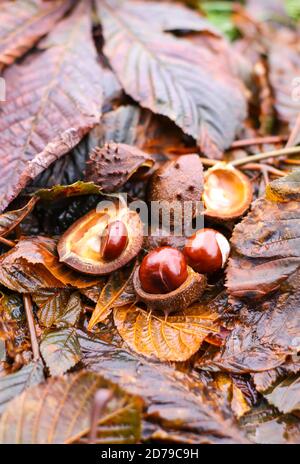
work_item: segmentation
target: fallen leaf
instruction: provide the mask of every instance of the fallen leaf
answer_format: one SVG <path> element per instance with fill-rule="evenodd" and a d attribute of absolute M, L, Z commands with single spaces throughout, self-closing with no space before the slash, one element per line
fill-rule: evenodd
<path fill-rule="evenodd" d="M 58 327 L 74 326 L 77 322 L 80 316 L 83 307 L 79 293 L 77 292 L 72 293 L 68 290 L 57 289 L 55 290 L 44 290 L 32 295 L 33 300 L 37 305 L 39 309 L 38 312 L 38 318 L 41 325 L 48 328 L 53 326 Z"/>
<path fill-rule="evenodd" d="M 216 387 L 226 395 L 229 402 L 232 410 L 237 418 L 239 419 L 251 409 L 251 405 L 247 400 L 241 389 L 235 384 L 230 376 L 226 374 L 221 373 L 217 375 L 215 382 L 216 382 Z"/>
<path fill-rule="evenodd" d="M 230 71 L 225 75 L 219 68 L 208 49 L 195 46 L 187 40 L 174 38 L 169 34 L 157 32 L 144 21 L 112 6 L 112 2 L 106 0 L 97 2 L 97 7 L 102 26 L 105 41 L 104 52 L 127 93 L 144 107 L 151 109 L 153 112 L 167 116 L 172 120 L 186 133 L 194 137 L 207 156 L 222 158 L 222 151 L 231 144 L 245 116 L 246 109 L 245 98 L 239 81 Z M 132 73 L 133 68 L 139 68 L 139 73 Z"/>
<path fill-rule="evenodd" d="M 109 344 L 94 337 L 89 337 L 83 332 L 79 332 L 79 339 L 83 355 L 83 363 L 87 368 L 97 372 L 110 381 L 117 383 L 129 393 L 140 396 L 144 399 L 146 406 L 146 416 L 148 422 L 153 421 L 156 428 L 160 425 L 166 430 L 179 430 L 181 436 L 190 437 L 192 443 L 241 443 L 245 442 L 243 435 L 238 431 L 233 420 L 224 416 L 223 412 L 218 405 L 212 402 L 202 383 L 196 382 L 193 376 L 179 371 L 167 364 L 155 363 L 118 347 L 113 344 Z"/>
<path fill-rule="evenodd" d="M 88 135 L 88 143 L 90 151 L 97 147 L 101 147 L 107 143 L 112 141 L 116 143 L 122 143 L 130 145 L 135 145 L 140 146 L 137 142 L 137 134 L 142 110 L 137 106 L 129 105 L 125 105 L 108 112 L 102 116 L 101 123 L 95 126 Z"/>
<path fill-rule="evenodd" d="M 134 263 L 133 266 L 126 267 L 118 271 L 111 274 L 107 283 L 103 288 L 89 322 L 88 329 L 91 330 L 97 323 L 102 322 L 107 319 L 114 307 L 134 302 L 136 298 L 135 292 L 132 287 L 132 277 L 136 266 Z"/>
<path fill-rule="evenodd" d="M 39 0 L 34 0 L 29 2 L 26 0 L 18 0 L 18 2 L 5 1 L 1 2 L 0 9 L 1 22 L 0 33 L 0 69 L 5 66 L 12 64 L 15 60 L 23 55 L 37 42 L 39 38 L 48 33 L 54 27 L 56 22 L 65 14 L 72 4 L 71 0 L 46 2 Z"/>
<path fill-rule="evenodd" d="M 51 202 L 63 199 L 72 197 L 85 195 L 98 194 L 101 192 L 101 188 L 97 185 L 91 182 L 78 181 L 74 183 L 69 185 L 56 185 L 51 188 L 37 190 L 34 195 L 43 201 L 47 202 Z"/>
<path fill-rule="evenodd" d="M 299 372 L 300 372 L 300 360 L 298 360 L 297 355 L 291 357 L 283 364 L 276 368 L 261 372 L 255 373 L 251 375 L 253 379 L 256 388 L 258 392 L 263 393 L 267 391 L 267 390 L 271 391 L 275 384 L 279 383 L 280 380 L 289 376 L 293 376 Z M 297 340 L 294 341 L 297 342 Z"/>
<path fill-rule="evenodd" d="M 161 361 L 184 361 L 190 358 L 193 354 L 197 352 L 208 335 L 212 333 L 219 333 L 219 328 L 218 322 L 219 315 L 211 312 L 207 312 L 202 308 L 200 309 L 195 305 L 180 312 L 180 314 L 172 315 L 167 318 L 157 316 L 133 305 L 114 308 L 114 322 L 121 336 L 131 349 L 144 356 L 152 358 L 157 358 Z"/>
<path fill-rule="evenodd" d="M 102 278 L 103 279 L 99 278 L 99 282 L 95 285 L 91 287 L 85 289 L 81 289 L 80 292 L 94 303 L 98 303 L 97 302 L 100 296 L 101 292 L 103 288 L 106 283 L 106 279 L 102 277 Z"/>
<path fill-rule="evenodd" d="M 293 200 L 300 201 L 300 169 L 296 169 L 290 174 L 284 177 L 276 179 L 267 185 L 266 192 L 266 198 L 272 201 L 287 202 Z"/>
<path fill-rule="evenodd" d="M 152 168 L 154 164 L 154 160 L 146 153 L 133 146 L 124 144 L 108 143 L 101 148 L 97 147 L 91 152 L 87 167 L 87 179 L 94 182 L 99 185 L 104 192 L 114 192 L 118 190 L 134 175 L 144 174 Z"/>
<path fill-rule="evenodd" d="M 107 389 L 112 392 L 112 398 L 106 406 L 99 423 L 97 442 L 102 443 L 138 443 L 140 434 L 141 403 L 139 399 L 125 394 L 117 387 L 96 374 L 82 371 L 78 373 L 63 377 L 50 379 L 44 384 L 36 386 L 27 390 L 10 402 L 0 420 L 0 443 L 47 444 L 68 444 L 76 442 L 89 432 L 91 411 L 95 394 L 100 389 Z"/>
<path fill-rule="evenodd" d="M 100 120 L 102 97 L 102 70 L 97 61 L 96 50 L 92 41 L 91 31 L 90 2 L 81 2 L 70 16 L 59 23 L 39 45 L 40 51 L 19 64 L 15 64 L 5 70 L 3 77 L 6 82 L 6 101 L 1 105 L 0 118 L 0 129 L 2 137 L 2 143 L 0 147 L 0 157 L 2 161 L 0 188 L 0 209 L 3 210 L 28 182 L 33 179 L 54 161 L 72 149 L 82 138 Z"/>
<path fill-rule="evenodd" d="M 5 294 L 0 291 L 0 339 L 5 342 L 6 353 L 9 358 L 14 361 L 17 366 L 23 365 L 25 358 L 28 363 L 28 356 L 31 348 L 27 322 L 23 305 L 22 297 L 17 294 Z"/>
<path fill-rule="evenodd" d="M 264 393 L 265 398 L 280 411 L 284 413 L 287 413 L 300 410 L 300 376 L 294 376 L 285 379 L 273 388 L 271 392 Z"/>
<path fill-rule="evenodd" d="M 285 203 L 276 203 L 263 199 L 259 199 L 254 203 L 250 212 L 235 228 L 231 240 L 231 257 L 228 261 L 226 286 L 230 295 L 240 298 L 261 298 L 280 287 L 282 283 L 300 267 L 300 230 L 298 226 L 300 215 L 300 202 L 292 201 Z"/>
<path fill-rule="evenodd" d="M 217 36 L 221 35 L 214 26 L 205 18 L 201 16 L 194 10 L 192 10 L 178 3 L 172 3 L 174 4 L 158 2 L 142 1 L 130 0 L 132 1 L 121 2 L 118 5 L 118 11 L 140 19 L 147 22 L 153 28 L 159 31 L 174 31 L 179 30 L 210 33 Z"/>
<path fill-rule="evenodd" d="M 241 418 L 240 423 L 241 426 L 251 441 L 258 444 L 293 444 L 300 443 L 300 428 L 299 423 L 292 415 L 282 415 L 274 408 L 264 402 Z"/>
<path fill-rule="evenodd" d="M 0 215 L 0 236 L 4 237 L 10 234 L 27 216 L 32 211 L 34 207 L 37 202 L 37 199 L 33 198 L 22 208 L 17 210 L 12 211 L 8 211 Z"/>
<path fill-rule="evenodd" d="M 63 264 L 59 262 L 56 248 L 56 240 L 46 237 L 36 236 L 21 238 L 17 244 L 8 252 L 0 256 L 0 283 L 9 289 L 17 291 L 21 293 L 33 292 L 37 292 L 41 289 L 50 288 L 63 288 L 69 285 L 78 288 L 85 288 L 97 283 L 98 279 L 85 275 L 77 273 Z"/>
<path fill-rule="evenodd" d="M 6 407 L 8 402 L 23 392 L 23 391 L 32 386 L 43 382 L 45 378 L 43 370 L 44 368 L 43 364 L 41 360 L 37 361 L 33 361 L 27 365 L 23 366 L 20 370 L 14 373 L 1 377 L 0 378 L 0 416 Z"/>
<path fill-rule="evenodd" d="M 232 330 L 221 350 L 217 352 L 206 352 L 198 362 L 200 368 L 212 371 L 224 371 L 239 374 L 243 374 L 251 372 L 262 372 L 277 368 L 285 363 L 287 358 L 296 356 L 300 345 L 299 332 L 300 328 L 299 313 L 300 291 L 300 271 L 289 277 L 284 287 L 262 302 L 252 301 L 242 303 L 237 299 L 232 309 L 239 313 L 234 322 Z"/>
<path fill-rule="evenodd" d="M 300 105 L 298 97 L 297 99 L 298 92 L 297 88 L 299 85 L 298 78 L 299 80 L 300 61 L 299 56 L 299 47 L 298 43 L 293 46 L 286 45 L 283 43 L 275 43 L 270 48 L 268 53 L 269 73 L 270 82 L 275 96 L 274 103 L 279 120 L 289 125 L 290 129 L 293 129 L 300 111 Z M 284 61 L 282 58 L 284 55 Z"/>
<path fill-rule="evenodd" d="M 75 329 L 71 328 L 61 328 L 63 329 L 53 330 L 46 333 L 42 338 L 40 345 L 40 350 L 44 360 L 50 372 L 51 376 L 60 376 L 66 372 L 80 361 L 81 357 L 80 347 Z"/>
<path fill-rule="evenodd" d="M 90 151 L 98 146 L 100 147 L 109 142 L 122 143 L 129 145 L 133 145 L 145 151 L 154 155 L 156 160 L 160 160 L 173 154 L 182 154 L 196 152 L 197 148 L 192 137 L 188 137 L 170 120 L 162 116 L 153 114 L 150 110 L 141 108 L 133 105 L 123 105 L 103 115 L 100 124 L 96 125 L 88 135 L 88 145 Z"/>

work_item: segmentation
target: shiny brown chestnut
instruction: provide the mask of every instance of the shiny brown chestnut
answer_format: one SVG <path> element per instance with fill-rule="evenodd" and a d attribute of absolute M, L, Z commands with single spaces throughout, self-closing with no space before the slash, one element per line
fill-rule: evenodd
<path fill-rule="evenodd" d="M 189 265 L 197 272 L 205 274 L 215 272 L 223 268 L 228 258 L 230 251 L 230 246 L 228 241 L 224 235 L 213 229 L 205 228 L 199 230 L 192 236 L 188 239 L 183 251 Z"/>
<path fill-rule="evenodd" d="M 128 233 L 127 228 L 123 221 L 117 220 L 108 224 L 104 230 L 101 237 L 100 250 L 100 254 L 103 259 L 107 261 L 111 261 L 119 257 L 122 253 L 126 247 L 128 240 Z"/>
<path fill-rule="evenodd" d="M 162 247 L 152 251 L 144 257 L 140 267 L 135 272 L 133 278 L 133 285 L 140 301 L 144 302 L 149 309 L 162 311 L 167 314 L 187 307 L 201 296 L 206 286 L 206 277 L 195 272 L 187 265 L 185 257 L 179 250 L 169 247 Z"/>
<path fill-rule="evenodd" d="M 153 294 L 164 294 L 175 290 L 183 284 L 188 276 L 186 259 L 180 251 L 174 248 L 168 247 L 161 247 L 154 250 L 144 257 L 144 258 L 139 269 L 139 276 L 142 288 L 146 292 Z"/>
<path fill-rule="evenodd" d="M 138 254 L 142 246 L 143 240 L 143 226 L 139 215 L 134 211 L 129 210 L 126 206 L 106 208 L 103 210 L 93 210 L 78 220 L 63 234 L 58 243 L 57 251 L 58 250 L 60 261 L 77 270 L 83 273 L 97 275 L 106 275 L 124 266 Z"/>

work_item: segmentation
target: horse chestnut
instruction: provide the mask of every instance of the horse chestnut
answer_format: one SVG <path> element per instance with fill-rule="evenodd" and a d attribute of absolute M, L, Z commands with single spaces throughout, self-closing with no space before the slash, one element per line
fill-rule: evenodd
<path fill-rule="evenodd" d="M 223 268 L 228 258 L 230 251 L 230 246 L 226 237 L 219 232 L 213 229 L 204 228 L 204 229 L 199 230 L 192 236 L 188 240 L 184 248 L 183 252 L 186 257 L 188 263 L 195 271 L 203 274 L 215 272 Z"/>
<path fill-rule="evenodd" d="M 152 294 L 166 294 L 178 288 L 184 283 L 188 276 L 187 266 L 185 257 L 179 250 L 169 247 L 161 247 L 152 251 L 144 257 L 139 270 L 139 276 L 142 289 L 146 292 Z"/>
<path fill-rule="evenodd" d="M 125 249 L 128 242 L 128 233 L 126 225 L 121 220 L 117 220 L 108 224 L 104 230 L 101 238 L 100 247 L 100 254 L 102 258 L 107 261 L 111 261 L 119 257 Z"/>

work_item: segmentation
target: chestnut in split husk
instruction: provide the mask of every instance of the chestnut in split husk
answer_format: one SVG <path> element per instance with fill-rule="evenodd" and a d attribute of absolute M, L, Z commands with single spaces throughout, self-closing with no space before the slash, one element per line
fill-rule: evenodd
<path fill-rule="evenodd" d="M 199 230 L 192 236 L 188 239 L 184 248 L 183 252 L 186 257 L 188 264 L 197 272 L 205 274 L 219 271 L 225 266 L 230 252 L 230 244 L 224 235 L 213 229 L 205 228 Z"/>
<path fill-rule="evenodd" d="M 210 217 L 220 222 L 234 220 L 242 216 L 248 209 L 251 203 L 253 195 L 252 185 L 247 176 L 240 171 L 229 164 L 220 162 L 205 172 L 204 177 L 204 188 L 203 199 L 205 207 L 205 216 Z"/>
<path fill-rule="evenodd" d="M 206 276 L 197 273 L 187 265 L 185 257 L 179 250 L 169 247 L 162 247 L 151 251 L 147 256 L 145 256 L 140 266 L 136 270 L 133 277 L 133 284 L 136 292 L 140 300 L 146 304 L 149 309 L 162 311 L 167 315 L 172 312 L 186 308 L 200 297 L 204 291 L 206 284 Z"/>
<path fill-rule="evenodd" d="M 126 207 L 123 206 L 110 209 L 106 208 L 102 211 L 93 210 L 74 223 L 63 235 L 60 239 L 57 247 L 60 260 L 69 266 L 76 270 L 87 274 L 104 275 L 108 274 L 124 266 L 138 254 L 142 246 L 143 238 L 143 226 L 139 216 L 136 212 L 130 210 Z"/>

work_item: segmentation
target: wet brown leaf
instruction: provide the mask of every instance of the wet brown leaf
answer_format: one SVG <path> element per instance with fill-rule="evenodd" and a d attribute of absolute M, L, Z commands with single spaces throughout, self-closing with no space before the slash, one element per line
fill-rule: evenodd
<path fill-rule="evenodd" d="M 245 98 L 239 82 L 232 74 L 219 72 L 218 64 L 212 57 L 211 53 L 208 49 L 195 46 L 191 43 L 183 39 L 177 39 L 170 35 L 157 32 L 146 22 L 113 6 L 113 2 L 107 0 L 97 2 L 98 13 L 102 24 L 105 41 L 104 52 L 127 93 L 142 105 L 156 113 L 165 115 L 175 122 L 186 133 L 194 137 L 207 156 L 221 158 L 223 149 L 230 145 L 245 116 Z M 139 69 L 139 73 L 133 73 L 134 68 Z"/>
<path fill-rule="evenodd" d="M 264 395 L 268 402 L 277 407 L 278 410 L 284 413 L 287 413 L 300 410 L 300 376 L 293 376 L 288 378 L 287 378 L 274 387 L 272 391 L 264 394 Z"/>
<path fill-rule="evenodd" d="M 300 430 L 299 421 L 297 422 L 296 418 L 290 415 L 282 415 L 274 408 L 263 402 L 259 407 L 255 408 L 242 418 L 240 423 L 243 429 L 251 441 L 258 444 L 293 444 L 300 443 Z"/>
<path fill-rule="evenodd" d="M 1 377 L 0 378 L 0 415 L 6 407 L 8 402 L 23 392 L 23 391 L 32 386 L 43 382 L 45 378 L 44 373 L 44 367 L 43 363 L 40 359 L 39 361 L 34 361 L 23 367 L 18 371 L 14 373 Z"/>
<path fill-rule="evenodd" d="M 166 319 L 155 315 L 135 306 L 126 306 L 114 309 L 114 318 L 115 324 L 120 334 L 126 343 L 136 352 L 150 358 L 157 358 L 161 361 L 185 361 L 198 351 L 206 337 L 210 334 L 214 334 L 219 333 L 218 314 L 206 311 L 195 304 L 191 307 L 180 312 L 180 314 L 172 315 Z"/>
<path fill-rule="evenodd" d="M 7 407 L 0 420 L 0 443 L 63 444 L 74 443 L 89 432 L 91 411 L 94 397 L 98 389 L 109 389 L 112 393 L 112 398 L 107 405 L 99 422 L 98 434 L 97 438 L 100 443 L 135 443 L 139 441 L 140 431 L 141 401 L 137 398 L 125 394 L 117 387 L 96 374 L 82 371 L 75 374 L 58 378 L 49 379 L 45 384 L 28 389 L 12 401 Z"/>
<path fill-rule="evenodd" d="M 243 392 L 239 387 L 239 386 L 235 384 L 233 380 L 229 375 L 221 373 L 217 375 L 216 380 L 216 387 L 222 391 L 226 395 L 229 402 L 232 410 L 237 418 L 239 419 L 251 409 L 251 403 L 249 403 Z"/>
<path fill-rule="evenodd" d="M 192 153 L 198 150 L 192 137 L 188 137 L 170 120 L 162 116 L 156 115 L 150 111 L 133 105 L 123 105 L 103 115 L 101 122 L 89 133 L 88 142 L 90 150 L 109 142 L 122 143 L 135 146 L 145 151 L 154 155 L 157 160 L 164 159 L 174 154 Z"/>
<path fill-rule="evenodd" d="M 83 362 L 86 366 L 102 375 L 107 379 L 117 383 L 129 393 L 141 396 L 145 401 L 147 409 L 146 414 L 147 421 L 152 421 L 157 428 L 161 425 L 166 431 L 170 428 L 176 431 L 180 431 L 180 436 L 185 436 L 185 440 L 190 437 L 190 443 L 241 443 L 245 441 L 243 436 L 237 429 L 232 419 L 226 418 L 218 405 L 212 402 L 202 383 L 196 382 L 192 375 L 178 371 L 168 364 L 154 363 L 118 347 L 95 338 L 88 337 L 85 333 L 81 332 L 79 338 L 83 355 Z"/>
<path fill-rule="evenodd" d="M 37 237 L 27 237 L 21 238 L 15 247 L 8 252 L 0 256 L 0 283 L 8 288 L 22 293 L 33 292 L 37 292 L 41 289 L 52 288 L 63 288 L 68 286 L 72 286 L 76 288 L 85 288 L 91 286 L 97 282 L 96 278 L 77 273 L 66 266 L 59 262 L 56 250 L 56 241 L 47 237 L 35 236 Z"/>
<path fill-rule="evenodd" d="M 80 316 L 83 307 L 79 293 L 77 292 L 72 293 L 68 290 L 57 289 L 55 290 L 44 290 L 32 295 L 34 301 L 37 305 L 39 309 L 38 312 L 38 318 L 41 325 L 48 328 L 53 326 L 57 327 L 74 326 L 77 322 Z"/>
<path fill-rule="evenodd" d="M 275 290 L 291 275 L 300 267 L 300 231 L 299 227 L 300 213 L 300 202 L 292 201 L 285 203 L 275 203 L 261 198 L 255 202 L 250 213 L 235 227 L 231 241 L 232 253 L 228 264 L 226 285 L 230 295 L 240 298 L 260 298 Z"/>
<path fill-rule="evenodd" d="M 280 365 L 280 367 L 266 371 L 256 373 L 252 374 L 252 377 L 257 391 L 262 393 L 272 389 L 274 385 L 284 378 L 289 376 L 293 376 L 300 371 L 300 361 L 297 356 L 293 356 L 287 360 L 284 364 Z"/>
<path fill-rule="evenodd" d="M 89 331 L 98 323 L 106 320 L 114 307 L 131 303 L 135 301 L 136 297 L 132 284 L 132 277 L 136 266 L 133 265 L 112 273 L 107 283 L 103 288 L 101 292 L 94 311 L 89 322 Z"/>
<path fill-rule="evenodd" d="M 33 209 L 37 201 L 37 198 L 32 198 L 23 208 L 16 210 L 12 211 L 8 211 L 0 215 L 0 236 L 4 237 L 12 232 L 27 216 Z"/>
<path fill-rule="evenodd" d="M 87 168 L 87 179 L 94 182 L 100 186 L 103 191 L 108 192 L 114 192 L 122 187 L 133 175 L 144 174 L 152 168 L 154 164 L 154 160 L 146 153 L 133 146 L 120 143 L 107 143 L 102 148 L 96 147 L 91 153 Z"/>
<path fill-rule="evenodd" d="M 146 22 L 159 31 L 174 31 L 179 30 L 199 32 L 208 32 L 214 35 L 220 36 L 220 34 L 214 26 L 210 22 L 195 11 L 187 8 L 183 5 L 176 3 L 171 4 L 169 3 L 131 0 L 124 2 L 120 2 L 119 11 L 138 18 Z"/>
<path fill-rule="evenodd" d="M 56 185 L 51 188 L 47 189 L 40 189 L 36 191 L 34 195 L 41 200 L 46 202 L 50 202 L 72 197 L 86 195 L 98 194 L 101 192 L 101 188 L 92 182 L 78 181 L 74 183 L 69 185 Z"/>
<path fill-rule="evenodd" d="M 266 194 L 268 199 L 272 201 L 287 202 L 291 200 L 300 201 L 300 169 L 296 169 L 290 174 L 282 178 L 279 178 L 267 185 Z"/>
<path fill-rule="evenodd" d="M 26 362 L 30 359 L 30 342 L 27 324 L 21 296 L 16 294 L 7 295 L 1 292 L 0 295 L 0 339 L 5 341 L 6 352 L 8 357 L 15 362 L 15 367 L 18 367 Z"/>
<path fill-rule="evenodd" d="M 293 129 L 300 111 L 300 104 L 298 96 L 300 64 L 299 53 L 299 40 L 297 40 L 298 44 L 289 46 L 279 42 L 274 44 L 270 49 L 268 55 L 270 74 L 270 80 L 275 96 L 275 100 L 274 102 L 279 120 L 289 125 L 290 129 Z"/>
<path fill-rule="evenodd" d="M 210 370 L 220 370 L 234 373 L 263 372 L 283 365 L 289 356 L 296 356 L 300 346 L 299 332 L 300 328 L 299 314 L 300 294 L 300 271 L 289 277 L 284 286 L 273 295 L 268 297 L 268 301 L 243 303 L 235 301 L 238 316 L 233 324 L 233 328 L 224 345 L 219 352 L 207 352 L 199 363 L 200 367 Z"/>
<path fill-rule="evenodd" d="M 37 41 L 41 37 L 50 31 L 58 20 L 65 14 L 72 4 L 71 0 L 63 0 L 47 2 L 40 0 L 34 0 L 29 2 L 26 0 L 18 0 L 18 2 L 5 1 L 1 2 L 0 9 L 1 22 L 0 33 L 0 68 L 6 65 L 10 65 L 18 58 L 25 54 Z"/>
<path fill-rule="evenodd" d="M 81 352 L 75 328 L 61 328 L 63 329 L 53 330 L 44 334 L 41 340 L 40 346 L 40 350 L 44 360 L 50 372 L 50 376 L 59 376 L 63 374 L 78 363 L 81 359 Z"/>
<path fill-rule="evenodd" d="M 59 23 L 39 45 L 40 51 L 19 64 L 15 64 L 6 70 L 3 75 L 6 82 L 6 101 L 1 105 L 0 118 L 0 128 L 2 139 L 0 150 L 0 157 L 2 161 L 0 187 L 0 210 L 4 209 L 29 181 L 34 178 L 53 162 L 74 147 L 81 139 L 100 120 L 102 96 L 102 71 L 97 61 L 97 57 L 91 34 L 90 2 L 81 2 L 71 15 Z"/>

